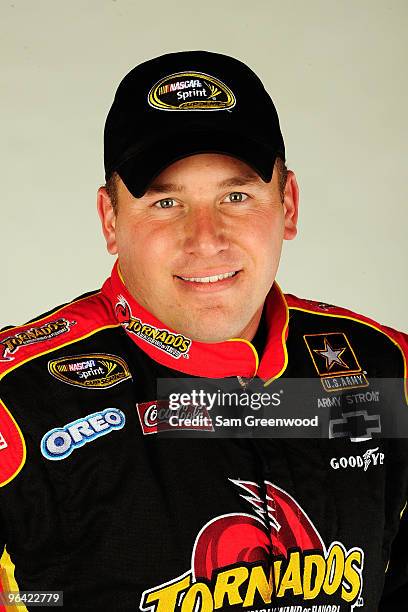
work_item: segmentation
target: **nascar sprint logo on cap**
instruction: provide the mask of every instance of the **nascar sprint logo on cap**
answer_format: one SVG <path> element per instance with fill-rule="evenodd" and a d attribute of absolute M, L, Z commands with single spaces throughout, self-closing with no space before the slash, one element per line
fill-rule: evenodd
<path fill-rule="evenodd" d="M 234 94 L 228 86 L 215 77 L 204 73 L 192 71 L 174 73 L 165 77 L 156 83 L 151 89 L 148 95 L 148 101 L 151 106 L 163 110 L 218 110 L 229 109 L 235 106 L 236 102 Z"/>

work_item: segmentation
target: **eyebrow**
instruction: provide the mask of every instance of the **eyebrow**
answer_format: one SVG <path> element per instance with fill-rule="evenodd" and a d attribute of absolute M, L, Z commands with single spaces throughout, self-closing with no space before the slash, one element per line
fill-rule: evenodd
<path fill-rule="evenodd" d="M 231 177 L 217 184 L 217 187 L 222 188 L 236 186 L 241 186 L 249 184 L 254 184 L 259 182 L 260 178 L 257 174 L 251 173 L 247 173 Z M 153 182 L 146 191 L 146 195 L 171 191 L 180 192 L 184 191 L 184 186 L 174 183 L 163 183 Z"/>

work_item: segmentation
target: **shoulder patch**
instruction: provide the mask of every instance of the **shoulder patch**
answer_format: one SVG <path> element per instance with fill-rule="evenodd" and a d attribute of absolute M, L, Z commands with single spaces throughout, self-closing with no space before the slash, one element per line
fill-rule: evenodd
<path fill-rule="evenodd" d="M 352 313 L 351 312 L 341 307 L 328 303 L 322 301 L 300 298 L 292 294 L 285 293 L 285 298 L 287 302 L 289 308 L 294 308 L 312 312 L 331 312 L 329 313 L 345 311 Z"/>
<path fill-rule="evenodd" d="M 371 318 L 361 314 L 357 313 L 346 308 L 322 302 L 306 299 L 299 298 L 291 294 L 285 294 L 285 298 L 290 309 L 319 314 L 331 317 L 345 318 L 365 324 L 387 335 L 392 339 L 404 334 L 381 324 Z"/>
<path fill-rule="evenodd" d="M 25 463 L 26 455 L 26 450 L 25 441 L 22 433 L 16 422 L 4 403 L 0 401 L 0 487 L 5 485 L 13 479 L 20 471 Z"/>
<path fill-rule="evenodd" d="M 367 326 L 387 336 L 392 343 L 400 350 L 404 366 L 405 392 L 407 404 L 408 402 L 408 334 L 402 332 L 381 324 L 370 318 L 345 308 L 313 300 L 303 299 L 291 294 L 284 294 L 289 310 L 298 310 L 324 316 L 350 319 Z"/>
<path fill-rule="evenodd" d="M 32 359 L 55 350 L 63 346 L 73 343 L 98 331 L 105 328 L 118 326 L 108 300 L 99 291 L 76 299 L 71 302 L 21 326 L 4 329 L 0 334 L 0 379 L 7 373 Z"/>

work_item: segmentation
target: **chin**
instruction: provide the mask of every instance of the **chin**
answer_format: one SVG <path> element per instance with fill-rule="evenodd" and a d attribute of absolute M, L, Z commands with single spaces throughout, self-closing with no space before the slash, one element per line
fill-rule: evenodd
<path fill-rule="evenodd" d="M 246 316 L 241 312 L 234 311 L 230 308 L 223 308 L 200 309 L 198 312 L 193 309 L 185 313 L 183 320 L 177 321 L 173 320 L 172 328 L 182 333 L 194 341 L 209 343 L 213 343 L 222 342 L 239 336 L 239 330 L 243 330 L 251 315 Z"/>
<path fill-rule="evenodd" d="M 205 343 L 218 343 L 223 342 L 229 340 L 232 336 L 229 334 L 213 335 L 209 336 L 208 334 L 205 336 L 200 335 L 199 337 L 190 335 L 190 338 L 194 341 Z"/>
<path fill-rule="evenodd" d="M 238 335 L 232 330 L 230 324 L 227 328 L 225 325 L 216 326 L 213 322 L 209 322 L 207 326 L 199 326 L 195 325 L 188 328 L 184 326 L 183 334 L 195 341 L 206 343 L 212 343 L 223 342 Z"/>

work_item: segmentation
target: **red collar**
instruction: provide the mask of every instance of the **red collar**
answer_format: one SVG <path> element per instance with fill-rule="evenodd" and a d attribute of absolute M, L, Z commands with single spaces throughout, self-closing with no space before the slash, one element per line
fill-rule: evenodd
<path fill-rule="evenodd" d="M 268 329 L 268 336 L 264 352 L 260 363 L 255 347 L 247 340 L 236 338 L 217 343 L 205 343 L 193 340 L 169 328 L 139 304 L 129 292 L 121 279 L 116 261 L 111 276 L 103 285 L 102 292 L 109 298 L 117 319 L 134 343 L 156 361 L 168 367 L 190 375 L 212 378 L 218 378 L 234 376 L 251 377 L 257 375 L 265 381 L 275 378 L 283 372 L 287 363 L 286 340 L 288 332 L 288 308 L 284 295 L 275 280 L 266 298 L 266 318 Z"/>

